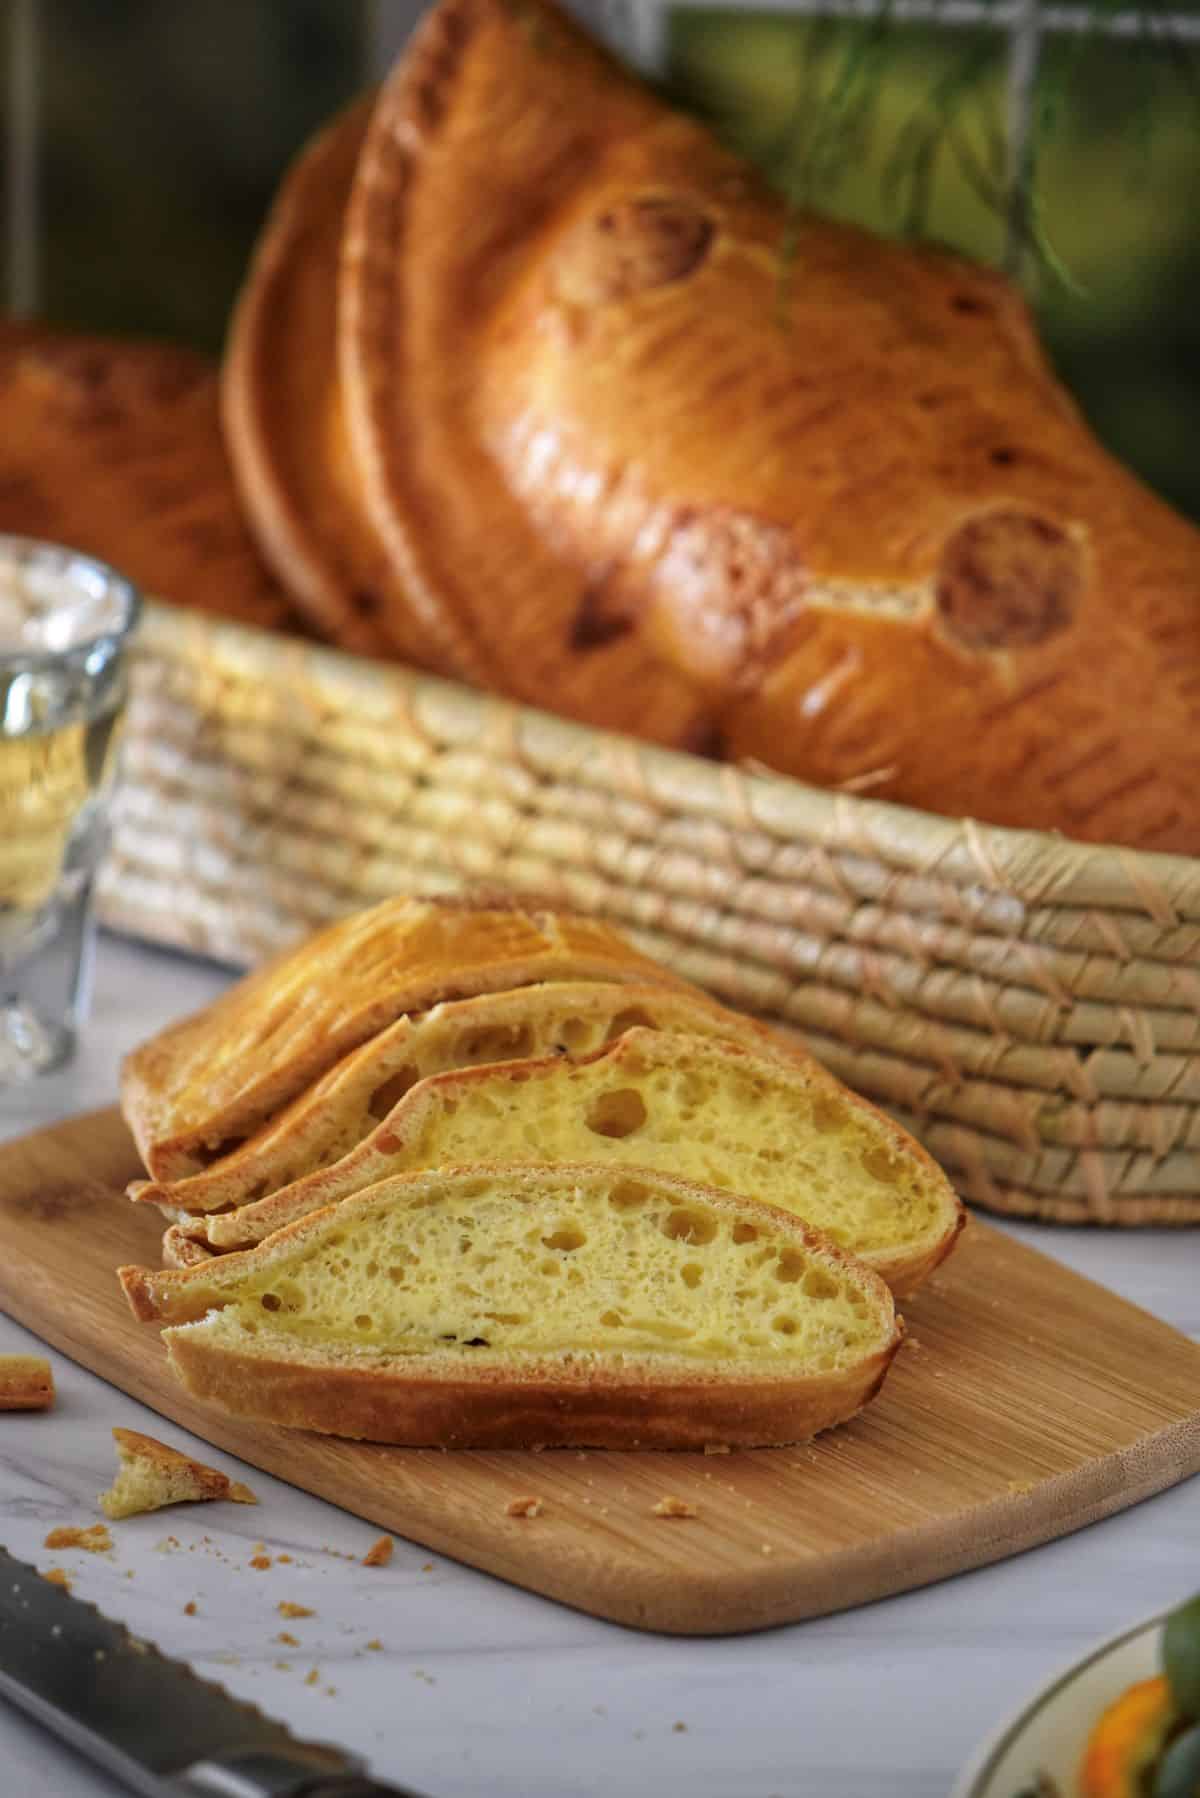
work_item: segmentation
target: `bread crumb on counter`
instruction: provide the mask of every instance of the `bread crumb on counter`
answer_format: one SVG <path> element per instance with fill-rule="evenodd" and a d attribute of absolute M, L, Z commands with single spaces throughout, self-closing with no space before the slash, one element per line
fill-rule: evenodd
<path fill-rule="evenodd" d="M 111 1551 L 114 1545 L 106 1524 L 97 1524 L 85 1528 L 64 1526 L 53 1529 L 46 1536 L 43 1546 L 50 1549 L 77 1548 L 90 1553 L 101 1553 Z"/>
<path fill-rule="evenodd" d="M 41 1576 L 45 1581 L 59 1586 L 70 1592 L 72 1583 L 71 1578 L 66 1569 L 55 1567 L 44 1572 Z"/>
<path fill-rule="evenodd" d="M 535 1496 L 518 1496 L 510 1500 L 506 1507 L 506 1515 L 515 1518 L 535 1518 L 543 1514 L 544 1508 L 542 1500 Z"/>
<path fill-rule="evenodd" d="M 361 1565 L 370 1567 L 385 1566 L 389 1564 L 392 1558 L 394 1550 L 394 1539 L 389 1535 L 381 1535 L 363 1557 Z"/>
<path fill-rule="evenodd" d="M 311 1608 L 288 1601 L 280 1601 L 276 1608 L 281 1617 L 294 1619 L 310 1617 L 316 1614 Z"/>
<path fill-rule="evenodd" d="M 383 1648 L 382 1640 L 375 1638 L 368 1641 L 365 1645 L 366 1649 L 372 1651 L 381 1651 Z"/>
<path fill-rule="evenodd" d="M 658 1517 L 676 1519 L 688 1519 L 697 1517 L 699 1513 L 696 1506 L 675 1496 L 666 1496 L 660 1498 L 653 1508 L 653 1514 Z"/>
<path fill-rule="evenodd" d="M 263 1553 L 252 1556 L 248 1564 L 252 1568 L 259 1570 L 268 1570 L 272 1565 L 272 1561 L 270 1556 Z"/>
<path fill-rule="evenodd" d="M 117 1476 L 110 1488 L 98 1496 L 100 1507 L 110 1519 L 118 1520 L 179 1503 L 228 1499 L 240 1503 L 258 1503 L 250 1488 L 140 1432 L 115 1427 L 112 1432 L 119 1459 Z"/>
<path fill-rule="evenodd" d="M 190 1617 L 197 1616 L 197 1606 L 195 1601 L 188 1601 L 183 1608 L 184 1614 Z"/>
<path fill-rule="evenodd" d="M 301 1641 L 288 1631 L 280 1631 L 274 1639 L 278 1643 L 285 1646 L 299 1646 Z"/>
<path fill-rule="evenodd" d="M 672 1729 L 673 1733 L 687 1733 L 688 1726 L 685 1722 L 676 1720 L 673 1724 Z"/>
<path fill-rule="evenodd" d="M 42 1357 L 19 1354 L 0 1354 L 0 1411 L 42 1411 L 52 1408 L 55 1402 L 55 1391 L 52 1371 L 48 1360 Z"/>
<path fill-rule="evenodd" d="M 314 1667 L 310 1671 L 306 1676 L 304 1683 L 308 1686 L 314 1686 L 318 1684 L 320 1677 L 318 1669 Z"/>

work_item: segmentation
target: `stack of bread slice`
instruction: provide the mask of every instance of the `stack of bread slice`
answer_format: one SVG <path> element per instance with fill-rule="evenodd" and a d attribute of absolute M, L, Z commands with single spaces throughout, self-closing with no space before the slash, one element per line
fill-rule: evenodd
<path fill-rule="evenodd" d="M 123 1268 L 122 1283 L 138 1317 L 163 1322 L 172 1366 L 190 1389 L 244 1415 L 375 1440 L 432 1445 L 677 1447 L 798 1441 L 851 1415 L 877 1391 L 902 1334 L 893 1296 L 911 1292 L 954 1246 L 964 1212 L 940 1170 L 900 1128 L 841 1085 L 796 1045 L 706 997 L 594 921 L 514 903 L 397 899 L 339 923 L 132 1054 L 123 1070 L 123 1106 L 150 1175 L 129 1196 L 169 1213 L 163 1271 Z"/>

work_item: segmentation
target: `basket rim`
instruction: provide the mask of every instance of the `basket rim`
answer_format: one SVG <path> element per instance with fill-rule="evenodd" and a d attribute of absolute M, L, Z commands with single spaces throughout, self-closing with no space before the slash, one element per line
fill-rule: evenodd
<path fill-rule="evenodd" d="M 178 654 L 181 633 L 244 678 L 286 674 L 297 682 L 296 704 L 304 702 L 301 686 L 348 695 L 364 721 L 405 714 L 406 720 L 449 749 L 484 738 L 500 742 L 533 767 L 569 772 L 584 784 L 615 786 L 657 808 L 696 814 L 779 841 L 811 838 L 813 853 L 879 862 L 897 872 L 912 872 L 1006 894 L 1020 903 L 1081 906 L 1143 914 L 1165 928 L 1200 922 L 1200 857 L 1075 840 L 1059 833 L 987 824 L 968 817 L 950 817 L 879 799 L 816 787 L 768 770 L 720 763 L 564 718 L 396 664 L 375 662 L 332 647 L 152 599 L 146 606 L 136 646 L 141 653 Z"/>

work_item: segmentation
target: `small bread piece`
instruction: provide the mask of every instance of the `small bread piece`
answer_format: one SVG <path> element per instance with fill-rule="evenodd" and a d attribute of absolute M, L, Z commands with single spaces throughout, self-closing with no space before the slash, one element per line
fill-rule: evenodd
<path fill-rule="evenodd" d="M 291 1222 L 391 1175 L 467 1163 L 618 1162 L 629 1167 L 651 1168 L 743 1193 L 797 1215 L 872 1268 L 899 1293 L 910 1292 L 951 1252 L 966 1212 L 939 1167 L 904 1131 L 813 1061 L 760 1056 L 736 1043 L 634 1027 L 591 1059 L 573 1064 L 552 1058 L 439 1075 L 413 1089 L 363 1144 L 340 1162 L 256 1204 L 207 1220 L 208 1239 L 217 1247 L 247 1246 Z"/>
<path fill-rule="evenodd" d="M 136 1316 L 176 1326 L 163 1331 L 171 1365 L 189 1391 L 240 1415 L 342 1436 L 417 1446 L 699 1448 L 711 1440 L 744 1446 L 802 1440 L 851 1416 L 877 1392 L 902 1335 L 890 1293 L 876 1275 L 795 1218 L 771 1206 L 658 1173 L 569 1165 L 552 1168 L 473 1167 L 391 1179 L 282 1231 L 264 1245 L 181 1273 L 122 1268 L 120 1278 Z"/>
<path fill-rule="evenodd" d="M 155 1203 L 172 1214 L 216 1212 L 255 1201 L 339 1160 L 370 1135 L 409 1089 L 429 1076 L 461 1068 L 551 1057 L 584 1058 L 633 1027 L 723 1036 L 761 1051 L 797 1057 L 802 1053 L 757 1023 L 695 992 L 663 985 L 562 980 L 445 1003 L 415 1017 L 403 1017 L 342 1060 L 240 1148 L 219 1159 L 206 1171 L 176 1182 L 136 1181 L 128 1190 L 132 1200 Z M 195 1260 L 172 1235 L 173 1250 Z"/>
<path fill-rule="evenodd" d="M 549 980 L 569 978 L 658 983 L 694 991 L 639 953 L 605 924 L 512 901 L 397 897 L 341 920 L 241 981 L 215 1002 L 150 1039 L 128 1055 L 122 1069 L 121 1106 L 143 1160 L 155 1180 L 175 1180 L 194 1173 L 230 1151 L 345 1055 L 405 1015 L 447 1000 Z"/>
<path fill-rule="evenodd" d="M 0 1411 L 21 1411 L 46 1410 L 54 1405 L 56 1395 L 51 1367 L 46 1358 L 21 1354 L 0 1355 Z"/>
<path fill-rule="evenodd" d="M 117 1520 L 178 1503 L 226 1499 L 241 1503 L 258 1503 L 250 1488 L 146 1435 L 116 1426 L 112 1432 L 120 1463 L 114 1484 L 97 1499 L 108 1518 Z"/>

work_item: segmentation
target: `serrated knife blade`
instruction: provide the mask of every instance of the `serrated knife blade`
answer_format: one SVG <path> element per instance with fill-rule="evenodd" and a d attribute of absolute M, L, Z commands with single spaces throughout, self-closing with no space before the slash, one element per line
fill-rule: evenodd
<path fill-rule="evenodd" d="M 419 1798 L 415 1793 L 364 1778 L 361 1761 L 333 1746 L 296 1741 L 287 1728 L 160 1652 L 0 1547 L 0 1693 L 136 1792 L 150 1798 L 376 1798 Z"/>

